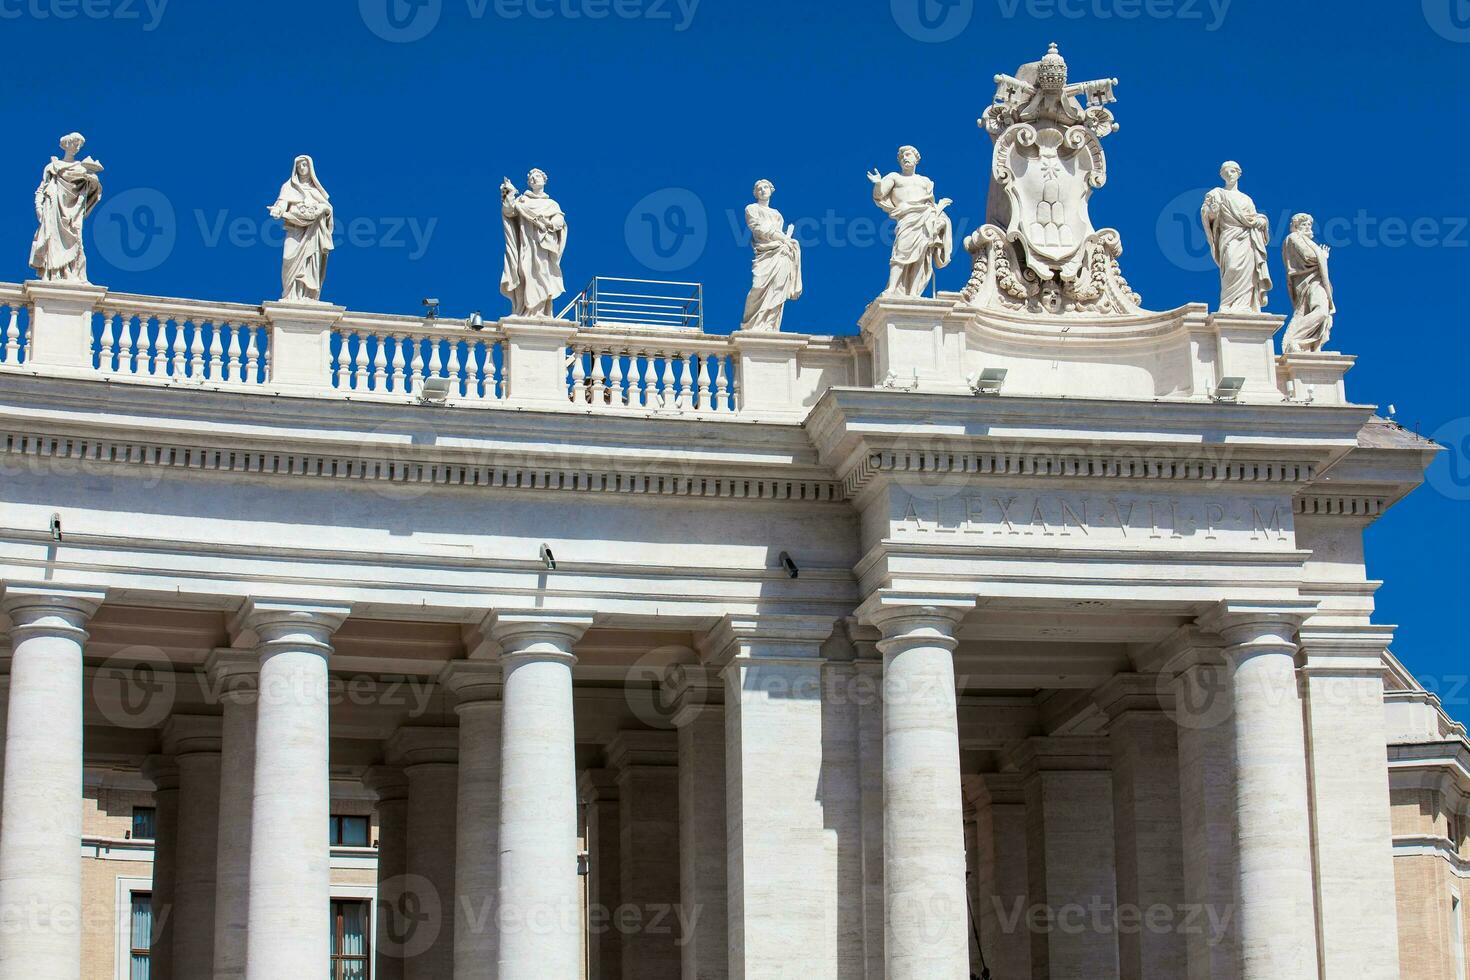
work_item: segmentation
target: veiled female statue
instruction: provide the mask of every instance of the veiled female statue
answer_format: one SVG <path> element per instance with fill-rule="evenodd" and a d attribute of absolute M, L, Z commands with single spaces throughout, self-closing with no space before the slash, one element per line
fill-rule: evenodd
<path fill-rule="evenodd" d="M 560 262 L 566 246 L 568 231 L 566 219 L 559 205 L 543 191 L 549 178 L 541 169 L 532 169 L 527 178 L 528 190 L 520 194 L 508 178 L 504 179 L 501 187 L 505 248 L 501 292 L 512 301 L 512 316 L 553 316 L 552 303 L 565 291 Z"/>
<path fill-rule="evenodd" d="M 333 249 L 333 214 L 328 195 L 316 174 L 312 158 L 306 154 L 295 157 L 291 178 L 282 185 L 278 199 L 269 210 L 271 217 L 282 221 L 286 232 L 282 271 L 282 301 L 320 301 L 329 252 Z"/>
<path fill-rule="evenodd" d="M 740 330 L 771 332 L 779 331 L 786 301 L 800 299 L 802 289 L 800 244 L 794 237 L 794 226 L 785 227 L 781 213 L 769 205 L 775 188 L 770 181 L 762 179 L 754 187 L 755 203 L 746 206 L 745 217 L 752 234 L 753 258 L 753 285 L 747 297 Z"/>
<path fill-rule="evenodd" d="M 1228 160 L 1222 165 L 1220 173 L 1226 186 L 1209 191 L 1204 202 L 1201 217 L 1214 260 L 1220 269 L 1221 283 L 1220 312 L 1259 313 L 1265 308 L 1268 293 L 1272 287 L 1266 249 L 1269 239 L 1269 222 L 1266 216 L 1258 213 L 1251 198 L 1238 188 L 1242 170 L 1238 163 Z"/>
<path fill-rule="evenodd" d="M 65 154 L 62 158 L 53 157 L 45 169 L 35 195 L 35 211 L 38 223 L 30 255 L 30 265 L 40 280 L 88 283 L 82 235 L 84 219 L 99 202 L 102 189 L 98 175 L 104 167 L 90 157 L 77 161 L 76 154 L 86 142 L 82 134 L 74 132 L 61 138 L 60 145 Z"/>
<path fill-rule="evenodd" d="M 1293 315 L 1287 327 L 1283 342 L 1284 352 L 1320 352 L 1330 338 L 1335 310 L 1333 291 L 1328 269 L 1329 248 L 1314 241 L 1313 217 L 1303 212 L 1294 216 L 1291 223 L 1291 232 L 1283 246 L 1283 256 L 1287 274 L 1287 282 L 1293 305 Z"/>

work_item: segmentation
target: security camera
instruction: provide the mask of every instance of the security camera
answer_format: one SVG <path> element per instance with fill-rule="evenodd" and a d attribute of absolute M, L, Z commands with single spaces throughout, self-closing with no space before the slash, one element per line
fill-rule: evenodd
<path fill-rule="evenodd" d="M 436 319 L 439 313 L 440 301 L 436 298 L 424 298 L 421 303 L 426 309 L 425 318 L 431 320 Z"/>
<path fill-rule="evenodd" d="M 795 579 L 799 577 L 799 570 L 796 564 L 786 551 L 782 551 L 779 556 L 779 562 L 790 578 Z"/>
<path fill-rule="evenodd" d="M 50 518 L 49 527 L 50 535 L 53 541 L 57 542 L 61 542 L 63 538 L 60 513 L 53 513 Z"/>
<path fill-rule="evenodd" d="M 547 570 L 556 570 L 557 566 L 555 557 L 549 546 L 543 543 L 540 548 L 540 557 Z"/>

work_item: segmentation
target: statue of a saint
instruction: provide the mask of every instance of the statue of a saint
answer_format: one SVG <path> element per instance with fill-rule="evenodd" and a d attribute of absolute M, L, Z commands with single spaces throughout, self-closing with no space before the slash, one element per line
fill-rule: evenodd
<path fill-rule="evenodd" d="M 42 180 L 35 193 L 35 211 L 38 223 L 30 255 L 30 265 L 40 280 L 88 283 L 82 234 L 84 219 L 100 201 L 102 190 L 99 175 L 104 167 L 90 156 L 79 161 L 76 156 L 86 141 L 80 133 L 72 132 L 61 138 L 60 143 L 65 155 L 60 158 L 53 156 L 43 172 Z"/>
<path fill-rule="evenodd" d="M 740 329 L 754 331 L 779 331 L 786 301 L 800 298 L 802 291 L 800 243 L 794 238 L 794 226 L 783 227 L 783 216 L 769 204 L 775 188 L 770 181 L 762 179 L 754 185 L 755 203 L 746 206 L 745 217 L 752 234 L 753 257 L 753 285 L 747 297 Z"/>
<path fill-rule="evenodd" d="M 873 195 L 875 203 L 896 221 L 896 234 L 890 261 L 890 277 L 883 295 L 921 296 L 933 277 L 935 269 L 947 266 L 952 255 L 953 243 L 952 223 L 944 210 L 953 202 L 948 197 L 935 202 L 933 181 L 915 172 L 921 157 L 916 147 L 905 145 L 898 150 L 899 171 L 883 176 L 875 169 L 866 175 L 874 186 Z"/>
<path fill-rule="evenodd" d="M 282 268 L 282 301 L 320 301 L 329 254 L 333 249 L 333 214 L 328 195 L 316 174 L 312 158 L 306 154 L 295 157 L 291 178 L 282 185 L 277 201 L 269 208 L 269 216 L 283 222 L 286 234 Z"/>
<path fill-rule="evenodd" d="M 557 203 L 544 192 L 548 176 L 539 169 L 532 169 L 527 177 L 528 189 L 520 194 L 507 177 L 501 187 L 503 221 L 505 238 L 505 255 L 500 292 L 511 300 L 513 316 L 553 316 L 552 303 L 565 291 L 560 262 L 566 247 L 568 229 L 565 216 Z"/>
<path fill-rule="evenodd" d="M 1238 188 L 1242 170 L 1238 162 L 1226 161 L 1219 170 L 1225 186 L 1208 191 L 1201 212 L 1204 230 L 1221 277 L 1220 313 L 1258 313 L 1263 310 L 1272 287 L 1266 249 L 1269 239 L 1269 222 L 1266 216 L 1258 213 L 1251 198 Z"/>
<path fill-rule="evenodd" d="M 1333 292 L 1328 269 L 1329 248 L 1314 241 L 1313 217 L 1300 212 L 1291 219 L 1291 232 L 1283 246 L 1283 256 L 1294 313 L 1284 336 L 1283 347 L 1285 352 L 1320 352 L 1329 340 L 1335 311 Z"/>

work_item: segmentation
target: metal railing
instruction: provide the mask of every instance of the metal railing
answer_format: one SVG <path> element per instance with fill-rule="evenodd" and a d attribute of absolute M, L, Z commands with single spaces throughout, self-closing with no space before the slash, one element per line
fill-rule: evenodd
<path fill-rule="evenodd" d="M 653 327 L 663 329 L 702 331 L 704 310 L 702 284 L 609 277 L 594 277 L 585 289 L 558 314 L 559 318 L 570 319 L 583 328 L 612 327 Z"/>

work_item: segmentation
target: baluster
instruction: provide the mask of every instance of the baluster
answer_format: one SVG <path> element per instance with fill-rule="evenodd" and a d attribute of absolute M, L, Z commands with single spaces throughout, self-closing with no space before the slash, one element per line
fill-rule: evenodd
<path fill-rule="evenodd" d="M 19 316 L 20 308 L 18 304 L 12 304 L 9 311 L 8 324 L 4 337 L 0 337 L 6 362 L 13 365 L 18 362 L 20 354 L 20 339 Z"/>
<path fill-rule="evenodd" d="M 717 356 L 712 359 L 711 379 L 714 393 L 713 410 L 720 411 L 725 411 L 727 406 L 726 395 L 726 378 L 723 369 L 725 359 L 721 356 Z"/>
<path fill-rule="evenodd" d="M 363 339 L 361 334 L 355 330 L 343 336 L 340 354 L 346 366 L 348 378 L 348 388 L 355 390 L 359 387 L 360 373 L 360 366 L 359 362 L 362 349 Z"/>
<path fill-rule="evenodd" d="M 245 381 L 252 384 L 259 383 L 263 372 L 269 370 L 269 341 L 260 335 L 257 324 L 244 324 L 246 332 L 243 347 L 246 353 L 246 368 Z"/>
<path fill-rule="evenodd" d="M 439 338 L 431 335 L 428 339 L 429 345 L 429 355 L 427 377 L 441 377 L 444 373 L 444 363 L 441 352 L 441 344 Z"/>
<path fill-rule="evenodd" d="M 635 362 L 637 369 L 636 397 L 634 401 L 636 407 L 647 407 L 649 400 L 648 396 L 649 390 L 647 372 L 651 365 L 651 359 L 646 351 L 639 351 L 630 357 L 630 373 Z"/>
<path fill-rule="evenodd" d="M 386 349 L 387 335 L 377 335 L 373 338 L 376 341 L 371 364 L 370 388 L 375 391 L 384 390 L 387 386 L 386 370 L 387 366 Z"/>
<path fill-rule="evenodd" d="M 243 381 L 242 351 L 241 344 L 244 324 L 221 324 L 219 330 L 229 327 L 229 336 L 224 340 L 221 361 L 221 378 L 226 381 L 237 382 Z"/>
<path fill-rule="evenodd" d="M 714 359 L 713 355 L 705 354 L 698 358 L 698 374 L 697 407 L 707 411 L 712 410 L 711 363 Z"/>
<path fill-rule="evenodd" d="M 165 342 L 166 338 L 162 336 L 164 329 L 164 323 L 151 314 L 139 313 L 139 320 L 140 338 L 147 340 L 147 372 L 149 376 L 155 376 L 158 371 L 158 363 L 161 345 Z"/>
<path fill-rule="evenodd" d="M 405 391 L 416 391 L 418 379 L 426 369 L 421 365 L 425 364 L 421 338 L 416 337 L 405 337 L 404 341 L 406 345 L 405 356 L 405 373 L 404 377 Z"/>
<path fill-rule="evenodd" d="M 394 337 L 393 352 L 389 360 L 389 387 L 396 391 L 407 391 L 407 385 L 406 338 Z"/>
<path fill-rule="evenodd" d="M 737 369 L 738 362 L 733 357 L 726 366 L 729 382 L 731 411 L 738 411 L 741 396 L 742 380 Z"/>
<path fill-rule="evenodd" d="M 217 381 L 222 380 L 224 363 L 223 331 L 227 327 L 227 322 L 221 321 L 213 324 L 208 345 L 206 371 L 207 376 L 212 380 Z"/>
<path fill-rule="evenodd" d="M 198 380 L 203 378 L 203 361 L 204 349 L 203 332 L 204 324 L 200 322 L 192 322 L 193 330 L 189 343 L 186 367 L 188 375 L 193 379 Z M 184 329 L 184 324 L 180 324 L 180 331 Z"/>
<path fill-rule="evenodd" d="M 671 387 L 674 392 L 675 408 L 682 412 L 689 410 L 693 386 L 693 369 L 692 362 L 683 353 L 676 353 L 671 368 Z M 675 367 L 679 368 L 678 374 L 674 372 Z"/>
<path fill-rule="evenodd" d="M 486 393 L 494 390 L 490 377 L 493 371 L 492 345 L 481 339 L 477 339 L 471 343 L 467 343 L 467 353 L 469 360 L 469 370 L 473 372 L 473 385 L 476 396 L 482 399 L 489 397 Z M 467 388 L 472 382 L 468 374 L 466 380 Z"/>
<path fill-rule="evenodd" d="M 610 392 L 610 403 L 621 407 L 627 404 L 627 396 L 624 391 L 624 378 L 622 364 L 622 350 L 615 346 L 611 351 Z"/>
<path fill-rule="evenodd" d="M 449 345 L 450 375 L 452 379 L 451 389 L 457 389 L 461 395 L 468 395 L 472 384 L 472 379 L 465 369 L 467 360 L 468 344 L 451 338 Z"/>
<path fill-rule="evenodd" d="M 666 372 L 672 375 L 672 364 L 666 352 L 659 351 L 650 357 L 651 364 L 655 373 L 657 384 L 656 399 L 654 403 L 656 409 L 661 410 L 667 407 Z"/>
<path fill-rule="evenodd" d="M 493 375 L 493 389 L 495 399 L 504 398 L 504 388 L 506 381 L 506 373 L 503 362 L 504 348 L 502 343 L 486 344 L 486 366 L 487 374 Z M 498 365 L 495 356 L 497 349 L 501 352 L 502 360 Z"/>
<path fill-rule="evenodd" d="M 594 405 L 600 407 L 607 403 L 608 392 L 606 381 L 606 376 L 603 361 L 604 352 L 594 347 L 591 354 L 592 358 L 592 377 L 591 400 Z"/>
<path fill-rule="evenodd" d="M 181 375 L 183 368 L 183 360 L 185 340 L 184 327 L 186 321 L 176 319 L 173 323 L 174 328 L 167 346 L 167 372 L 170 377 L 177 377 Z M 165 330 L 165 321 L 160 317 L 160 334 Z"/>
<path fill-rule="evenodd" d="M 570 349 L 572 353 L 571 385 L 569 389 L 569 400 L 574 403 L 579 403 L 585 401 L 584 383 L 586 378 L 586 373 L 583 360 L 585 352 L 574 345 Z"/>
<path fill-rule="evenodd" d="M 99 345 L 99 359 L 98 368 L 104 372 L 113 372 L 117 347 L 117 319 L 118 315 L 117 311 L 108 312 L 104 311 L 102 315 L 103 321 Z"/>

